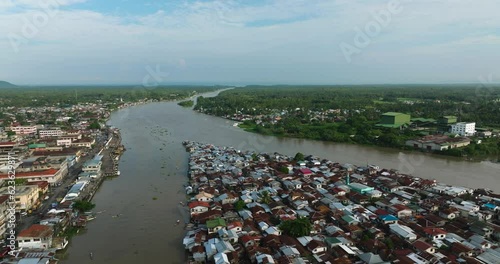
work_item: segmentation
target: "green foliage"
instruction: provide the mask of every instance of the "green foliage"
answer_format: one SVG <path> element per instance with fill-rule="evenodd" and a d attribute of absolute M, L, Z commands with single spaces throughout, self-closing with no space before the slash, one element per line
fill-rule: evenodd
<path fill-rule="evenodd" d="M 104 87 L 100 86 L 44 86 L 40 87 L 20 87 L 13 89 L 2 89 L 2 97 L 0 100 L 0 107 L 9 106 L 24 107 L 55 106 L 68 107 L 80 103 L 91 103 L 102 102 L 107 104 L 110 109 L 117 108 L 115 107 L 122 102 L 135 102 L 146 99 L 163 101 L 172 100 L 178 100 L 190 97 L 195 94 L 213 91 L 224 88 L 224 86 L 160 86 L 149 89 L 141 86 L 108 86 Z"/>
<path fill-rule="evenodd" d="M 97 120 L 95 120 L 89 125 L 89 129 L 101 129 L 101 126 Z"/>
<path fill-rule="evenodd" d="M 14 180 L 15 185 L 24 185 L 28 183 L 28 180 L 26 179 L 17 178 L 15 179 Z"/>
<path fill-rule="evenodd" d="M 394 243 L 390 238 L 386 238 L 388 239 L 384 239 L 386 240 L 384 241 L 388 248 L 390 249 L 394 249 Z"/>
<path fill-rule="evenodd" d="M 299 237 L 309 235 L 312 229 L 312 225 L 308 218 L 304 217 L 302 217 L 294 220 L 290 220 L 284 221 L 279 226 L 282 231 L 287 234 L 294 237 Z"/>
<path fill-rule="evenodd" d="M 294 157 L 294 160 L 297 161 L 303 161 L 304 159 L 305 158 L 303 153 L 298 152 Z"/>
<path fill-rule="evenodd" d="M 265 204 L 268 204 L 272 201 L 272 197 L 270 195 L 268 191 L 264 191 L 262 192 L 261 193 L 261 202 Z"/>
<path fill-rule="evenodd" d="M 236 211 L 240 211 L 244 209 L 246 205 L 244 201 L 240 200 L 238 200 L 238 201 L 234 203 L 234 207 Z"/>
<path fill-rule="evenodd" d="M 74 211 L 75 210 L 81 212 L 86 212 L 91 210 L 95 208 L 95 204 L 92 203 L 87 201 L 78 200 L 74 202 L 72 207 Z"/>
<path fill-rule="evenodd" d="M 381 113 L 394 111 L 408 113 L 414 118 L 420 117 L 437 119 L 445 115 L 457 115 L 460 121 L 475 121 L 478 127 L 500 127 L 500 110 L 499 106 L 500 86 L 492 86 L 484 96 L 478 96 L 477 86 L 472 85 L 375 85 L 373 86 L 250 86 L 225 91 L 216 97 L 199 99 L 195 109 L 205 113 L 230 118 L 237 118 L 233 115 L 267 116 L 258 124 L 253 120 L 246 120 L 239 126 L 246 130 L 261 134 L 346 143 L 352 143 L 402 148 L 406 148 L 404 141 L 420 137 L 422 132 L 406 129 L 375 127 L 380 120 Z M 460 156 L 498 155 L 500 143 L 498 139 L 490 144 L 472 145 L 464 149 L 446 151 L 441 154 Z"/>
<path fill-rule="evenodd" d="M 289 173 L 289 171 L 288 167 L 282 166 L 279 168 L 280 173 L 281 172 L 287 174 Z"/>
<path fill-rule="evenodd" d="M 192 107 L 194 105 L 194 101 L 192 100 L 185 100 L 187 101 L 182 101 L 177 104 L 184 107 Z"/>

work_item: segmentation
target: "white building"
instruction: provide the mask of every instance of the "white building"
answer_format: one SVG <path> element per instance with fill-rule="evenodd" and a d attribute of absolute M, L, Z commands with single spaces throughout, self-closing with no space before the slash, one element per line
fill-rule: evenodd
<path fill-rule="evenodd" d="M 52 245 L 52 241 L 53 231 L 51 226 L 45 225 L 34 224 L 27 229 L 21 231 L 16 239 L 19 245 L 19 248 L 42 249 L 49 249 Z"/>
<path fill-rule="evenodd" d="M 48 129 L 44 130 L 40 130 L 38 131 L 39 135 L 40 138 L 53 137 L 58 137 L 63 135 L 63 131 L 59 129 Z"/>
<path fill-rule="evenodd" d="M 475 129 L 476 123 L 474 122 L 469 123 L 463 122 L 459 122 L 461 123 L 452 124 L 451 127 L 451 133 L 457 134 L 463 136 L 470 136 L 474 135 L 476 131 Z"/>
<path fill-rule="evenodd" d="M 58 139 L 56 142 L 57 146 L 63 146 L 67 147 L 71 146 L 72 143 L 72 139 Z"/>
<path fill-rule="evenodd" d="M 392 224 L 390 225 L 389 225 L 391 232 L 408 241 L 412 241 L 417 239 L 417 236 L 412 229 L 406 226 L 401 225 L 397 224 Z"/>
<path fill-rule="evenodd" d="M 12 126 L 11 125 L 10 130 L 14 132 L 18 135 L 20 135 L 35 134 L 37 131 L 37 127 L 35 126 Z"/>

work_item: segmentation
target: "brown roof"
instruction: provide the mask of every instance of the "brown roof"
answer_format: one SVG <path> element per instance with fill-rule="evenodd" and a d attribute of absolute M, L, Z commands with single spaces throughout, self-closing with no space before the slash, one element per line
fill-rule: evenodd
<path fill-rule="evenodd" d="M 18 234 L 18 238 L 27 237 L 35 237 L 40 238 L 51 237 L 53 233 L 52 228 L 49 226 L 45 225 L 33 224 L 28 228 L 23 230 Z"/>

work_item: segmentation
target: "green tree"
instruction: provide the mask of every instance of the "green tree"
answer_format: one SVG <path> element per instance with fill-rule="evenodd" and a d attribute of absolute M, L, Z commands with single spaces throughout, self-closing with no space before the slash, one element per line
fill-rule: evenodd
<path fill-rule="evenodd" d="M 297 152 L 294 158 L 295 161 L 303 161 L 305 157 L 304 158 L 304 154 L 300 153 L 299 151 L 298 154 Z"/>
<path fill-rule="evenodd" d="M 281 166 L 279 169 L 280 172 L 287 174 L 289 173 L 289 171 L 288 167 L 284 166 Z"/>
<path fill-rule="evenodd" d="M 23 185 L 27 184 L 28 180 L 27 182 L 27 179 L 16 178 L 14 181 L 15 183 L 15 185 Z"/>
<path fill-rule="evenodd" d="M 272 200 L 272 199 L 268 191 L 263 191 L 261 194 L 261 199 L 262 203 L 267 204 L 269 204 Z"/>
<path fill-rule="evenodd" d="M 242 200 L 238 200 L 238 201 L 234 203 L 234 207 L 236 211 L 240 211 L 244 209 L 246 205 L 244 201 Z"/>
<path fill-rule="evenodd" d="M 101 129 L 101 127 L 98 121 L 96 120 L 89 125 L 89 129 Z"/>
<path fill-rule="evenodd" d="M 95 209 L 95 204 L 92 203 L 87 201 L 78 200 L 74 202 L 72 207 L 74 211 L 75 210 L 80 212 L 84 212 L 92 210 L 94 207 Z"/>
<path fill-rule="evenodd" d="M 285 233 L 291 236 L 295 237 L 299 237 L 309 235 L 312 229 L 312 225 L 308 218 L 304 217 L 301 217 L 294 220 L 288 220 L 281 223 L 279 227 Z"/>

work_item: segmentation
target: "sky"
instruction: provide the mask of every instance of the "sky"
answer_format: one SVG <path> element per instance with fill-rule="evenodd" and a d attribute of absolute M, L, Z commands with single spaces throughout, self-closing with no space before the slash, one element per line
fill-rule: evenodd
<path fill-rule="evenodd" d="M 488 76 L 496 83 L 500 78 L 500 1 L 493 0 L 247 0 L 0 0 L 0 79 L 21 85 L 108 84 L 138 84 L 149 85 L 175 83 L 232 84 L 367 84 L 412 83 L 477 83 Z"/>

